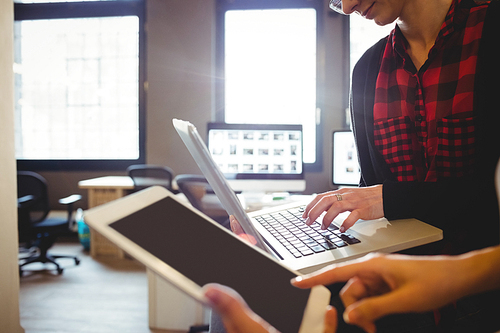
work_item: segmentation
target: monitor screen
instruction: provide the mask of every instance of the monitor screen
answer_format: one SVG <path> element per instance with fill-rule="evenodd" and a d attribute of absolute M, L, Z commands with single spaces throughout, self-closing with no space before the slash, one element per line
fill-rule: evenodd
<path fill-rule="evenodd" d="M 305 190 L 303 159 L 302 125 L 237 124 L 216 123 L 208 123 L 208 148 L 213 158 L 232 187 L 236 191 L 275 192 L 282 191 L 297 192 Z"/>
<path fill-rule="evenodd" d="M 360 171 L 357 150 L 354 138 L 352 131 L 346 130 L 342 131 L 334 131 L 332 138 L 332 179 L 333 185 L 337 185 L 358 186 L 360 179 Z"/>

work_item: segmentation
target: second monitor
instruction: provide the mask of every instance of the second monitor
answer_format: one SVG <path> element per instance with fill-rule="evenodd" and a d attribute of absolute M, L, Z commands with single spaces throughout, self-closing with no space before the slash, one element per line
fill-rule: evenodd
<path fill-rule="evenodd" d="M 358 186 L 360 182 L 360 176 L 361 176 L 357 151 L 353 132 L 349 130 L 342 130 L 338 131 L 334 131 L 332 138 L 332 182 L 334 186 Z"/>
<path fill-rule="evenodd" d="M 234 191 L 251 192 L 303 192 L 306 185 L 304 175 L 303 158 L 302 125 L 260 124 L 246 124 L 208 123 L 208 137 L 207 146 L 213 158 L 229 182 Z"/>

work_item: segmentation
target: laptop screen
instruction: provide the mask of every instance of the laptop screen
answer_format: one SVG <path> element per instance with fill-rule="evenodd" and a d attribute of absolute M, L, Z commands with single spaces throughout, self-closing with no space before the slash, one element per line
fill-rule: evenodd
<path fill-rule="evenodd" d="M 345 130 L 343 131 L 334 131 L 332 137 L 332 181 L 333 185 L 337 185 L 358 186 L 360 179 L 360 171 L 357 150 L 352 131 Z"/>

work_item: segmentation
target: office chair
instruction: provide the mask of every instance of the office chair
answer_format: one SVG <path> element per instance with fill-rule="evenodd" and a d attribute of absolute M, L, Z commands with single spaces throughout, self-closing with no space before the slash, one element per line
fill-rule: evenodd
<path fill-rule="evenodd" d="M 208 216 L 226 228 L 230 230 L 229 217 L 213 190 L 204 176 L 189 174 L 183 174 L 175 177 L 174 181 L 177 185 L 180 192 L 184 194 L 193 207 L 194 207 Z"/>
<path fill-rule="evenodd" d="M 58 236 L 68 232 L 72 227 L 73 204 L 82 198 L 75 194 L 65 198 L 60 199 L 59 202 L 67 207 L 67 217 L 48 217 L 50 211 L 47 182 L 42 176 L 34 172 L 24 171 L 18 171 L 17 176 L 18 206 L 18 222 L 19 242 L 27 248 L 31 250 L 27 257 L 20 259 L 19 272 L 22 277 L 23 272 L 22 267 L 35 262 L 44 263 L 50 263 L 55 264 L 58 274 L 62 274 L 63 269 L 55 260 L 59 258 L 69 258 L 74 260 L 77 266 L 80 262 L 79 257 L 66 255 L 57 255 L 49 254 L 48 251 L 55 242 Z"/>
<path fill-rule="evenodd" d="M 174 177 L 174 173 L 169 167 L 157 165 L 137 164 L 139 165 L 132 165 L 127 168 L 127 173 L 132 179 L 134 183 L 134 192 L 144 189 L 151 186 L 156 185 L 162 186 L 169 190 L 169 191 L 174 192 L 172 186 L 172 182 Z"/>

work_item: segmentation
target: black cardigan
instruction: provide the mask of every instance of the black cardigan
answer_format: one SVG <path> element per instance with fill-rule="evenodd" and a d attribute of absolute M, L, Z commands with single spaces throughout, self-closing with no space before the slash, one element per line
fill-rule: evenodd
<path fill-rule="evenodd" d="M 376 81 L 380 65 L 380 58 L 387 42 L 387 37 L 381 40 L 366 52 L 356 65 L 353 72 L 351 98 L 351 117 L 360 160 L 361 174 L 360 186 L 383 184 L 384 215 L 390 220 L 405 218 L 416 218 L 443 229 L 445 241 L 441 243 L 438 252 L 458 253 L 499 243 L 499 209 L 494 184 L 495 167 L 500 158 L 500 73 L 497 44 L 500 39 L 500 22 L 499 24 L 500 2 L 491 2 L 486 17 L 479 52 L 475 82 L 474 102 L 476 141 L 476 165 L 475 172 L 472 176 L 442 180 L 435 182 L 398 182 L 374 145 L 373 110 Z M 477 239 L 466 238 L 466 233 L 472 233 L 481 238 Z M 463 0 L 461 5 L 473 5 L 472 1 Z"/>

